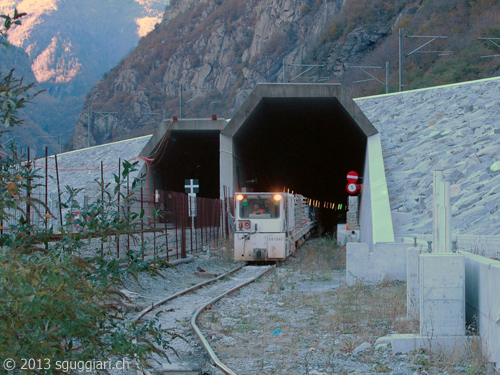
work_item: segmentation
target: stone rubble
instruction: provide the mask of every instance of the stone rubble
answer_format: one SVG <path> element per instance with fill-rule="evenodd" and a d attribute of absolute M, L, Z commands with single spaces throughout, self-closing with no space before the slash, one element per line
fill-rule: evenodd
<path fill-rule="evenodd" d="M 334 320 L 339 296 L 334 291 L 344 286 L 345 270 L 331 270 L 325 274 L 301 268 L 309 261 L 301 258 L 310 241 L 299 250 L 299 256 L 279 265 L 274 273 L 212 306 L 209 317 L 202 318 L 199 325 L 203 329 L 219 359 L 239 375 L 254 374 L 264 375 L 273 374 L 301 375 L 352 374 L 366 375 L 382 373 L 397 375 L 436 374 L 444 375 L 463 374 L 469 367 L 469 363 L 461 363 L 449 358 L 438 359 L 423 353 L 401 354 L 393 355 L 386 334 L 395 333 L 394 323 L 383 319 L 377 323 L 376 329 L 360 321 L 352 325 L 340 325 Z M 214 369 L 210 374 L 223 374 Z"/>
<path fill-rule="evenodd" d="M 381 134 L 383 154 L 390 200 L 391 210 L 413 213 L 413 222 L 399 229 L 404 234 L 432 234 L 432 170 L 444 170 L 445 180 L 451 183 L 452 225 L 454 234 L 500 235 L 500 202 L 499 198 L 500 188 L 500 79 L 496 78 L 407 92 L 356 99 L 357 104 Z"/>

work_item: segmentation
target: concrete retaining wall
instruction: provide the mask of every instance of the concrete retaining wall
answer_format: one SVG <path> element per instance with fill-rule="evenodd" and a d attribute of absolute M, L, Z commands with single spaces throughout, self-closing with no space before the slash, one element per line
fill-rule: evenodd
<path fill-rule="evenodd" d="M 452 235 L 452 241 L 457 241 L 457 246 L 458 250 L 484 256 L 490 258 L 496 258 L 500 259 L 500 236 L 496 235 Z M 432 234 L 416 234 L 413 236 L 417 237 L 418 248 L 427 249 L 427 241 L 432 241 L 433 237 Z M 396 236 L 396 242 L 400 242 L 413 243 L 414 241 L 413 237 L 408 237 Z M 435 248 L 433 244 L 433 249 Z"/>
<path fill-rule="evenodd" d="M 500 266 L 500 262 L 465 252 L 462 252 L 465 258 L 465 280 L 466 288 L 465 292 L 466 304 L 466 320 L 468 325 L 477 322 L 477 328 L 485 349 L 490 356 L 490 361 L 495 362 L 500 368 Z"/>
<path fill-rule="evenodd" d="M 362 197 L 359 212 L 360 213 L 361 241 L 368 244 L 371 251 L 375 243 L 384 242 L 394 242 L 394 234 L 389 202 L 389 199 L 385 174 L 380 137 L 380 133 L 368 137 L 363 175 L 363 184 Z"/>
<path fill-rule="evenodd" d="M 365 243 L 347 243 L 346 254 L 346 282 L 350 285 L 354 284 L 356 280 L 361 280 L 368 282 L 376 283 L 381 281 L 385 278 L 389 278 L 393 280 L 399 280 L 406 281 L 407 275 L 407 252 L 408 244 L 402 243 L 376 243 L 373 248 L 373 252 L 369 252 L 369 245 Z"/>

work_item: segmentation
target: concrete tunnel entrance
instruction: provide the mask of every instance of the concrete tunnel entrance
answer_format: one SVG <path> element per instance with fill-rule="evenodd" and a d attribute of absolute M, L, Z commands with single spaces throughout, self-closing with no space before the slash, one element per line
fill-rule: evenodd
<path fill-rule="evenodd" d="M 348 199 L 346 174 L 351 170 L 357 171 L 363 178 L 363 190 L 360 208 L 361 241 L 372 245 L 377 242 L 394 242 L 394 237 L 379 133 L 355 103 L 342 89 L 340 85 L 330 84 L 258 84 L 228 123 L 222 119 L 181 119 L 173 121 L 163 121 L 140 155 L 149 158 L 149 188 L 184 192 L 184 179 L 200 179 L 200 197 L 223 198 L 245 188 L 254 191 L 282 191 L 287 188 L 314 200 L 345 205 Z M 339 218 L 339 210 L 321 209 L 320 216 L 321 224 L 326 231 L 333 232 L 337 223 L 345 221 L 345 210 Z M 146 172 L 146 165 L 141 172 Z"/>
<path fill-rule="evenodd" d="M 227 123 L 223 119 L 216 121 L 205 119 L 180 119 L 175 121 L 163 121 L 140 155 L 154 160 L 150 161 L 149 182 L 150 194 L 153 194 L 153 189 L 167 191 L 184 192 L 185 179 L 198 179 L 200 184 L 199 197 L 219 199 L 219 158 L 220 125 Z M 143 173 L 148 173 L 144 168 Z"/>
<path fill-rule="evenodd" d="M 351 169 L 363 176 L 363 190 L 359 214 L 362 241 L 371 244 L 383 241 L 389 242 L 394 241 L 394 237 L 379 133 L 356 104 L 338 84 L 258 84 L 250 94 L 221 133 L 220 185 L 233 187 L 233 192 L 245 188 L 264 191 L 282 191 L 284 186 L 309 198 L 331 203 L 347 203 L 346 176 Z M 337 222 L 346 220 L 344 216 L 338 217 L 338 211 L 323 208 L 320 219 L 325 230 L 334 232 Z"/>
<path fill-rule="evenodd" d="M 325 202 L 346 205 L 348 194 L 346 190 L 346 175 L 352 169 L 362 174 L 366 148 L 366 135 L 354 124 L 352 119 L 335 97 L 320 98 L 263 98 L 233 137 L 234 150 L 239 159 L 236 175 L 238 189 L 245 188 L 255 191 L 283 191 L 284 187 L 310 198 Z M 322 228 L 331 234 L 336 230 L 336 223 L 345 222 L 345 211 L 320 208 L 319 218 Z"/>
<path fill-rule="evenodd" d="M 218 182 L 219 166 L 219 131 L 194 132 L 182 131 L 172 131 L 169 138 L 169 144 L 162 158 L 154 167 L 155 175 L 155 187 L 162 190 L 184 192 L 185 179 L 198 179 L 200 186 L 199 196 L 207 198 L 218 198 L 219 190 Z"/>

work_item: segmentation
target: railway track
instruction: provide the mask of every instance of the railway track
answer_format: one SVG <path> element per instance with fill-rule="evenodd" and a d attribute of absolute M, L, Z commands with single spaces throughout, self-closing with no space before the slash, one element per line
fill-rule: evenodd
<path fill-rule="evenodd" d="M 210 374 L 207 370 L 215 367 L 225 374 L 236 375 L 236 373 L 219 360 L 208 341 L 197 325 L 197 318 L 214 303 L 249 284 L 274 269 L 274 266 L 239 266 L 215 278 L 196 285 L 163 299 L 153 304 L 139 313 L 134 319 L 148 321 L 156 317 L 163 328 L 183 337 L 185 341 L 179 338 L 171 344 L 177 350 L 178 356 L 172 351 L 168 353 L 171 364 L 159 357 L 154 356 L 150 362 L 151 367 L 144 372 L 152 375 L 163 374 L 173 375 L 178 374 L 189 375 Z"/>

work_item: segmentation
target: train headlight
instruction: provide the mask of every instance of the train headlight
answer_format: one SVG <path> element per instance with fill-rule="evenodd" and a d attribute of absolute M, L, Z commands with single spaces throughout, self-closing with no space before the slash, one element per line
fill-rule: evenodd
<path fill-rule="evenodd" d="M 238 201 L 242 201 L 244 199 L 244 195 L 240 194 L 239 193 L 236 197 L 236 198 Z"/>
<path fill-rule="evenodd" d="M 282 199 L 282 195 L 278 194 L 275 194 L 273 197 L 274 200 L 276 201 L 280 201 Z"/>

